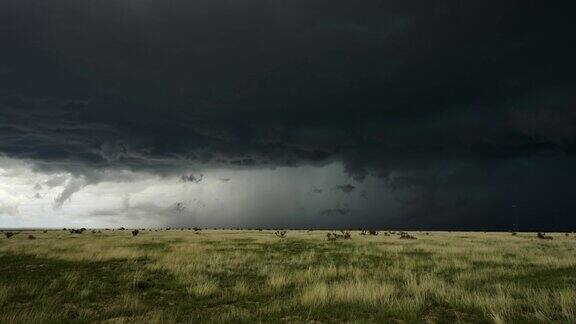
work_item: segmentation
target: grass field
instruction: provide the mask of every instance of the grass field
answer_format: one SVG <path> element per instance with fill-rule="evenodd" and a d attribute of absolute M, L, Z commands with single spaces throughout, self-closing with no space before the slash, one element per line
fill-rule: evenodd
<path fill-rule="evenodd" d="M 411 232 L 417 239 L 400 239 L 398 235 L 361 235 L 354 231 L 350 240 L 327 241 L 326 231 L 289 231 L 284 239 L 269 231 L 204 230 L 199 234 L 187 230 L 145 231 L 134 237 L 127 231 L 103 231 L 99 233 L 70 234 L 64 231 L 23 231 L 10 238 L 0 237 L 0 323 L 77 322 L 255 322 L 491 322 L 495 323 L 532 322 L 576 322 L 576 235 L 552 234 L 553 240 L 538 239 L 534 233 L 523 233 L 513 236 L 509 233 Z"/>

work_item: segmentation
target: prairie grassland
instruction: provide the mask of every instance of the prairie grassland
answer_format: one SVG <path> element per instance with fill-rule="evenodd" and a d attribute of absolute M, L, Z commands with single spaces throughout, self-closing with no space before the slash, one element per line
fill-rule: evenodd
<path fill-rule="evenodd" d="M 199 235 L 189 231 L 172 230 L 168 231 L 145 231 L 134 237 L 127 231 L 75 234 L 62 231 L 34 232 L 35 239 L 27 239 L 29 232 L 21 232 L 9 239 L 0 238 L 0 323 L 83 322 L 275 322 L 484 322 L 499 323 L 552 322 L 576 323 L 576 235 L 553 234 L 553 240 L 538 239 L 534 233 L 523 233 L 513 236 L 508 233 L 412 232 L 417 240 L 404 240 L 395 235 L 362 236 L 353 231 L 351 240 L 327 241 L 325 231 L 289 231 L 285 239 L 277 237 L 270 231 L 202 231 Z"/>

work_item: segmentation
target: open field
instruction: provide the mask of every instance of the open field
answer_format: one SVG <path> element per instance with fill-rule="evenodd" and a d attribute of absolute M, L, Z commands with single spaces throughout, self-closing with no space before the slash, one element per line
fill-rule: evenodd
<path fill-rule="evenodd" d="M 10 238 L 0 237 L 0 323 L 73 322 L 311 322 L 491 322 L 495 323 L 526 322 L 576 322 L 576 235 L 552 234 L 553 240 L 538 239 L 535 233 L 523 233 L 513 236 L 509 233 L 411 232 L 417 239 L 400 239 L 398 235 L 362 235 L 353 231 L 350 240 L 327 241 L 326 231 L 288 231 L 286 238 L 279 238 L 271 231 L 245 231 L 205 230 L 198 234 L 188 230 L 144 231 L 133 238 L 129 230 L 97 233 L 72 234 L 66 231 L 21 232 Z"/>

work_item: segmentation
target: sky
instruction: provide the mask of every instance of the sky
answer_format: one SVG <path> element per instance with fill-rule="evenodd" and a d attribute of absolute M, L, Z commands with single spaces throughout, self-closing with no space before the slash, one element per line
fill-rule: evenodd
<path fill-rule="evenodd" d="M 567 4 L 550 1 L 432 1 L 224 0 L 1 0 L 0 5 L 0 227 L 153 227 L 374 228 L 499 230 L 576 230 L 576 78 L 573 11 Z"/>

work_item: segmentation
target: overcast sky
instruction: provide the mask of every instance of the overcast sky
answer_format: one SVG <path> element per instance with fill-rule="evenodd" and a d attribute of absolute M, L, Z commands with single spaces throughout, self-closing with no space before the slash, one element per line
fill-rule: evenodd
<path fill-rule="evenodd" d="M 0 227 L 90 226 L 347 227 L 384 227 L 510 230 L 518 215 L 521 229 L 576 229 L 576 98 L 574 22 L 570 8 L 554 1 L 439 1 L 217 0 L 1 0 L 0 5 Z"/>

